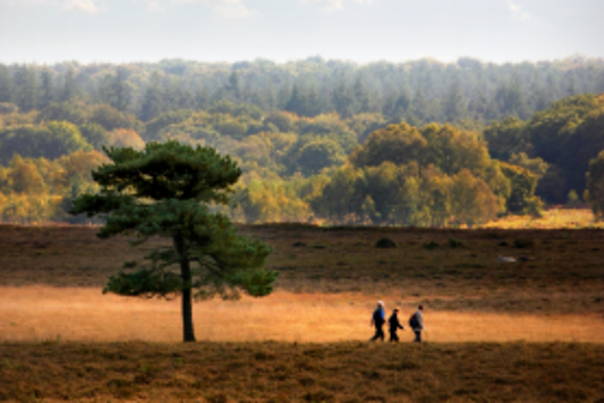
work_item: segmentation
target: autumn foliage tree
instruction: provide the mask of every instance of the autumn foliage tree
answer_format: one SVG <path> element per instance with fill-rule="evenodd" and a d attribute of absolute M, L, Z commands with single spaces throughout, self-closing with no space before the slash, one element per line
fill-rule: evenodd
<path fill-rule="evenodd" d="M 604 215 L 604 151 L 601 151 L 596 158 L 592 159 L 589 163 L 589 170 L 587 174 L 587 188 L 585 193 L 586 197 L 585 198 L 591 205 L 593 213 L 600 220 Z"/>

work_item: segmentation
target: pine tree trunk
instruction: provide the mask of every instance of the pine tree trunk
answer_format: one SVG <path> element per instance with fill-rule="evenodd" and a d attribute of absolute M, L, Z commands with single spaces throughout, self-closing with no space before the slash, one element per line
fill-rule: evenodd
<path fill-rule="evenodd" d="M 184 247 L 184 240 L 180 237 L 176 237 L 174 240 L 175 247 L 177 252 L 182 258 L 180 263 L 181 269 L 181 276 L 184 286 L 182 292 L 182 307 L 181 309 L 183 321 L 183 342 L 196 342 L 194 331 L 192 316 L 192 306 L 191 283 L 191 273 L 188 259 L 186 259 Z"/>
<path fill-rule="evenodd" d="M 192 316 L 192 307 L 191 288 L 186 288 L 188 289 L 183 289 L 182 300 L 182 306 L 183 328 L 183 342 L 195 342 L 196 340 L 194 333 L 194 330 Z M 189 274 L 189 281 L 190 279 L 190 272 Z"/>

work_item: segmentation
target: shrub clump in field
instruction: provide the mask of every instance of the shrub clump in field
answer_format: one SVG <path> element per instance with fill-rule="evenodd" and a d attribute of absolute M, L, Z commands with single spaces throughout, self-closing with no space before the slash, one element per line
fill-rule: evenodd
<path fill-rule="evenodd" d="M 254 353 L 254 359 L 258 361 L 267 361 L 275 359 L 275 357 L 273 354 L 262 351 L 261 351 Z"/>
<path fill-rule="evenodd" d="M 432 250 L 440 247 L 440 245 L 436 242 L 433 240 L 429 240 L 431 241 L 424 242 L 421 246 L 425 249 Z"/>
<path fill-rule="evenodd" d="M 448 241 L 450 247 L 453 248 L 464 247 L 465 245 L 465 243 L 461 240 L 451 237 Z"/>
<path fill-rule="evenodd" d="M 227 403 L 228 399 L 226 394 L 221 393 L 219 394 L 211 395 L 205 398 L 208 403 Z"/>
<path fill-rule="evenodd" d="M 513 244 L 515 248 L 529 248 L 534 246 L 534 240 L 529 238 L 519 238 L 514 240 Z"/>
<path fill-rule="evenodd" d="M 383 237 L 376 242 L 376 248 L 382 248 L 386 249 L 389 248 L 397 248 L 398 246 L 396 242 L 395 242 L 391 239 L 387 237 Z"/>
<path fill-rule="evenodd" d="M 335 397 L 331 394 L 322 390 L 321 390 L 314 392 L 310 392 L 304 395 L 303 399 L 308 402 L 333 402 L 335 401 Z"/>

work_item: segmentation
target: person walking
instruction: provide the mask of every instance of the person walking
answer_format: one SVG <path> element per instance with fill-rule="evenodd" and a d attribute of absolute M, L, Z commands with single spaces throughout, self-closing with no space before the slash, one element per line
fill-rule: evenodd
<path fill-rule="evenodd" d="M 418 310 L 410 317 L 409 321 L 409 325 L 414 332 L 415 338 L 414 342 L 420 342 L 422 341 L 421 337 L 421 333 L 424 329 L 423 312 L 423 306 L 419 304 Z"/>
<path fill-rule="evenodd" d="M 371 326 L 375 326 L 375 335 L 369 341 L 376 341 L 377 339 L 381 339 L 381 341 L 384 341 L 384 335 L 383 326 L 385 322 L 385 318 L 384 303 L 378 300 L 377 307 L 373 313 L 371 322 Z"/>
<path fill-rule="evenodd" d="M 399 329 L 403 329 L 404 331 L 404 327 L 400 324 L 398 317 L 398 315 L 399 309 L 394 309 L 392 314 L 388 320 L 390 337 L 389 342 L 399 342 L 399 338 L 397 334 L 397 330 Z"/>

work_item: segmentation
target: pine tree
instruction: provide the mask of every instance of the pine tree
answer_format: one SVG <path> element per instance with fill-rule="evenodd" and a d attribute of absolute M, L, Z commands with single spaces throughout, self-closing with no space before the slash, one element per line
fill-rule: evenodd
<path fill-rule="evenodd" d="M 446 96 L 443 100 L 442 111 L 443 112 L 447 122 L 454 122 L 459 120 L 465 117 L 466 111 L 466 105 L 465 98 L 462 91 L 458 80 L 457 79 L 449 89 Z"/>
<path fill-rule="evenodd" d="M 196 109 L 206 110 L 209 108 L 210 104 L 210 95 L 206 87 L 204 86 L 201 90 L 197 92 L 195 99 L 195 103 Z"/>
<path fill-rule="evenodd" d="M 139 262 L 126 262 L 123 268 L 132 270 L 119 272 L 111 276 L 104 290 L 124 296 L 167 297 L 182 294 L 183 341 L 189 342 L 195 341 L 192 314 L 192 299 L 207 299 L 218 295 L 225 299 L 238 298 L 241 290 L 256 297 L 270 294 L 278 273 L 264 270 L 264 263 L 272 249 L 258 240 L 239 236 L 226 216 L 211 211 L 211 204 L 228 204 L 228 194 L 242 172 L 229 157 L 222 157 L 213 148 L 182 145 L 174 141 L 163 143 L 150 142 L 142 152 L 131 148 L 105 149 L 111 163 L 103 165 L 92 173 L 94 179 L 101 187 L 100 193 L 80 195 L 74 202 L 70 213 L 103 216 L 106 220 L 98 235 L 101 239 L 123 234 L 135 234 L 140 245 L 152 237 L 159 236 L 171 239 L 172 245 L 154 249 L 143 260 L 148 263 L 139 267 Z"/>
<path fill-rule="evenodd" d="M 390 119 L 390 121 L 397 123 L 404 119 L 406 113 L 411 103 L 411 100 L 408 94 L 406 87 L 403 86 L 398 94 L 390 92 L 386 95 L 384 103 L 382 110 L 384 115 Z"/>
<path fill-rule="evenodd" d="M 357 112 L 364 113 L 372 112 L 373 108 L 371 95 L 364 82 L 363 77 L 359 75 L 356 80 L 353 86 L 353 92 L 357 102 Z"/>
<path fill-rule="evenodd" d="M 15 89 L 15 102 L 23 112 L 27 112 L 36 108 L 37 104 L 37 79 L 35 71 L 32 67 L 28 69 L 26 65 L 24 65 L 17 68 L 14 79 Z"/>
<path fill-rule="evenodd" d="M 339 79 L 332 93 L 332 100 L 336 110 L 342 118 L 347 118 L 351 117 L 354 113 L 354 109 L 356 101 L 354 94 L 346 84 L 343 74 Z"/>
<path fill-rule="evenodd" d="M 293 112 L 299 115 L 304 115 L 304 111 L 306 103 L 306 97 L 304 93 L 300 90 L 297 84 L 294 84 L 293 89 L 291 93 L 291 96 L 284 108 L 287 111 Z"/>
<path fill-rule="evenodd" d="M 315 83 L 313 82 L 308 89 L 305 99 L 304 107 L 304 111 L 303 115 L 311 117 L 314 117 L 320 114 L 323 109 L 323 106 L 325 103 L 321 93 L 320 94 Z"/>
<path fill-rule="evenodd" d="M 407 111 L 411 103 L 411 99 L 410 98 L 406 87 L 402 87 L 399 95 L 395 104 L 395 114 L 398 116 L 403 117 L 404 115 Z"/>
<path fill-rule="evenodd" d="M 80 89 L 76 77 L 74 70 L 70 68 L 66 73 L 64 79 L 64 85 L 62 93 L 60 98 L 62 102 L 67 102 L 76 97 L 80 95 Z"/>
<path fill-rule="evenodd" d="M 292 97 L 292 90 L 290 84 L 287 79 L 281 86 L 278 91 L 277 96 L 276 105 L 277 109 L 287 110 L 287 106 L 289 102 Z"/>
<path fill-rule="evenodd" d="M 41 73 L 41 84 L 39 101 L 39 105 L 41 109 L 46 107 L 53 101 L 54 97 L 54 92 L 52 75 L 48 69 L 44 69 Z"/>
<path fill-rule="evenodd" d="M 13 101 L 13 87 L 9 69 L 6 65 L 0 65 L 0 102 L 6 103 Z"/>
<path fill-rule="evenodd" d="M 125 69 L 121 66 L 117 68 L 115 79 L 113 85 L 113 91 L 114 99 L 111 105 L 117 109 L 122 112 L 126 112 L 130 104 L 132 98 L 131 91 L 125 79 Z"/>
<path fill-rule="evenodd" d="M 234 70 L 231 74 L 225 87 L 233 96 L 234 100 L 239 100 L 241 96 L 241 82 L 239 74 L 235 71 Z"/>
<path fill-rule="evenodd" d="M 141 115 L 140 117 L 142 121 L 147 122 L 159 116 L 165 109 L 164 105 L 164 101 L 163 92 L 159 86 L 153 85 L 147 89 L 143 99 L 143 103 L 141 109 Z"/>
<path fill-rule="evenodd" d="M 417 90 L 412 102 L 410 109 L 410 113 L 422 122 L 427 122 L 429 118 L 430 114 L 430 105 L 424 93 L 423 88 L 420 84 Z"/>

